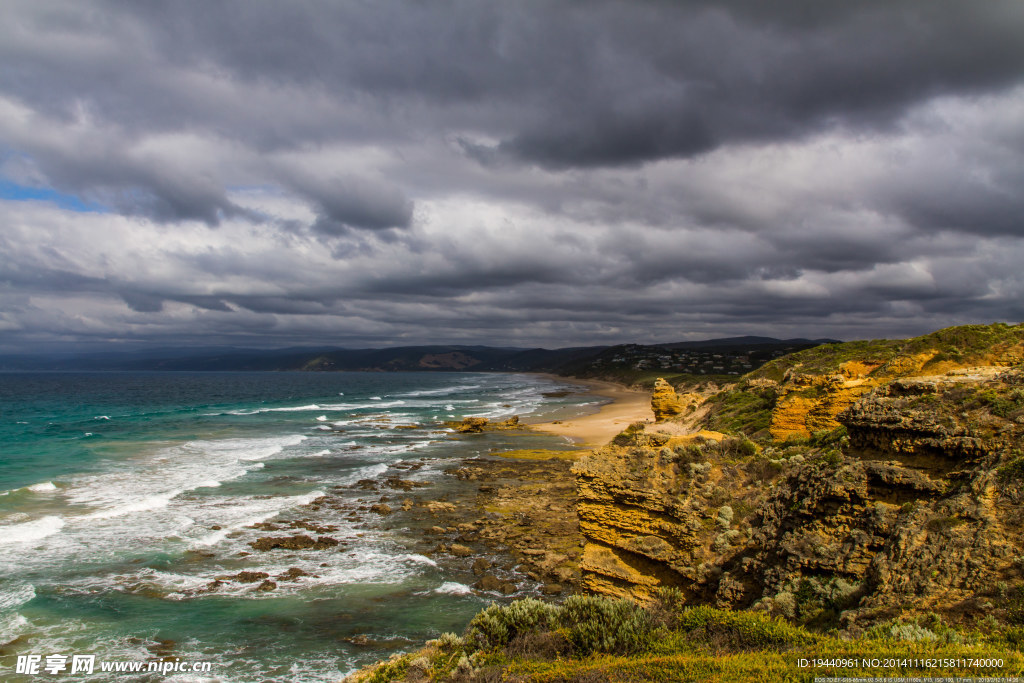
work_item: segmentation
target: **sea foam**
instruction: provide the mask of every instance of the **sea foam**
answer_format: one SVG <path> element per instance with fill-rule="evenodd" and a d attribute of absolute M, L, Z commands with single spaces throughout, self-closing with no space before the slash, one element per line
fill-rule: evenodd
<path fill-rule="evenodd" d="M 0 527 L 0 545 L 7 544 L 26 544 L 35 542 L 59 532 L 65 526 L 65 520 L 58 516 L 50 515 L 28 522 Z"/>

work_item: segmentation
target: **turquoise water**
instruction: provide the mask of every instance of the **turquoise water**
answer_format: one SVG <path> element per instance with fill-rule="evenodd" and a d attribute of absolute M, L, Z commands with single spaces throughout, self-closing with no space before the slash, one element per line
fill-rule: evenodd
<path fill-rule="evenodd" d="M 212 662 L 211 674 L 134 675 L 133 681 L 335 681 L 352 669 L 450 630 L 461 630 L 470 616 L 494 597 L 469 590 L 471 575 L 415 552 L 418 529 L 386 529 L 371 515 L 350 513 L 368 495 L 354 484 L 396 476 L 428 484 L 437 495 L 459 483 L 442 471 L 460 461 L 525 438 L 539 445 L 559 445 L 553 437 L 488 434 L 458 439 L 439 423 L 468 416 L 544 418 L 575 412 L 593 400 L 586 396 L 544 397 L 542 393 L 567 388 L 542 376 L 445 373 L 124 373 L 0 374 L 0 679 L 40 680 L 13 674 L 17 654 L 95 654 L 98 660 L 145 661 L 158 656 Z M 251 525 L 284 520 L 334 527 L 329 535 L 342 543 L 331 550 L 254 552 L 248 543 L 269 534 Z M 272 578 L 295 567 L 309 574 L 265 592 L 240 581 L 211 582 L 241 571 L 266 572 Z M 125 680 L 125 674 L 65 674 L 65 680 Z"/>

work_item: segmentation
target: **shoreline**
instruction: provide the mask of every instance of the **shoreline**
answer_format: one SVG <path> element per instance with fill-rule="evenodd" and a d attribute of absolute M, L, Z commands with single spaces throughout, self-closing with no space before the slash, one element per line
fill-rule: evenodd
<path fill-rule="evenodd" d="M 585 393 L 611 400 L 593 412 L 563 420 L 534 423 L 527 423 L 530 429 L 566 438 L 576 445 L 595 449 L 603 446 L 632 423 L 653 421 L 649 392 L 630 389 L 620 384 L 604 380 L 568 378 L 546 373 L 527 373 L 537 376 L 586 387 Z"/>

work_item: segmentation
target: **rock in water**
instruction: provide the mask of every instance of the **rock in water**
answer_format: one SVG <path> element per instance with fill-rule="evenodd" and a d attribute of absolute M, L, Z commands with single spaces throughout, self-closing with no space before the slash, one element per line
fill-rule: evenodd
<path fill-rule="evenodd" d="M 681 414 L 684 410 L 684 406 L 674 388 L 666 381 L 662 378 L 657 378 L 654 389 L 652 394 L 651 403 L 653 413 L 657 422 L 661 422 L 667 419 Z"/>
<path fill-rule="evenodd" d="M 262 537 L 248 545 L 259 551 L 267 551 L 276 549 L 297 550 L 311 549 L 316 550 L 322 550 L 339 545 L 339 541 L 329 536 L 321 536 L 314 540 L 310 536 L 302 534 L 289 537 Z"/>
<path fill-rule="evenodd" d="M 448 427 L 453 429 L 459 433 L 478 433 L 486 431 L 494 431 L 518 429 L 520 427 L 519 422 L 519 417 L 515 415 L 505 420 L 498 422 L 490 422 L 487 418 L 479 417 L 467 417 L 460 421 L 448 421 L 443 424 Z"/>

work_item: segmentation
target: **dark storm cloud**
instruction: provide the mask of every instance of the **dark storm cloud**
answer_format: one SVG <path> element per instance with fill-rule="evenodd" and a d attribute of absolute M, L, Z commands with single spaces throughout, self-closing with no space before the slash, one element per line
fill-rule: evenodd
<path fill-rule="evenodd" d="M 364 228 L 374 230 L 408 227 L 412 217 L 413 203 L 398 188 L 381 181 L 374 181 L 353 176 L 331 176 L 323 177 L 308 173 L 299 172 L 290 174 L 287 182 L 296 192 L 312 201 L 317 206 L 319 213 L 318 219 L 313 226 L 314 230 L 331 235 L 343 234 L 353 228 Z"/>
<path fill-rule="evenodd" d="M 16 187 L 55 189 L 103 208 L 86 216 L 40 202 L 0 201 L 0 332 L 24 346 L 42 339 L 145 339 L 317 343 L 341 333 L 346 343 L 472 341 L 562 344 L 759 333 L 849 336 L 916 332 L 954 322 L 1021 316 L 1024 221 L 1024 5 L 1017 0 L 868 0 L 864 2 L 557 1 L 381 0 L 372 3 L 231 1 L 155 3 L 11 0 L 0 11 L 0 178 Z"/>
<path fill-rule="evenodd" d="M 955 0 L 849 3 L 786 2 L 773 4 L 692 2 L 558 2 L 492 3 L 447 1 L 427 4 L 383 0 L 371 6 L 324 2 L 256 3 L 249 2 L 99 3 L 106 11 L 29 13 L 14 25 L 47 37 L 44 54 L 7 70 L 6 88 L 54 113 L 67 112 L 67 95 L 92 104 L 104 118 L 121 122 L 129 132 L 189 125 L 261 144 L 290 146 L 303 139 L 333 139 L 340 131 L 369 137 L 402 135 L 395 125 L 410 111 L 423 123 L 471 123 L 504 139 L 501 147 L 532 160 L 564 166 L 623 163 L 699 153 L 733 140 L 794 135 L 837 123 L 890 125 L 909 104 L 946 92 L 981 92 L 1019 81 L 1024 67 L 1024 8 L 1014 0 L 966 3 Z M 217 76 L 236 84 L 267 84 L 300 89 L 270 110 L 254 110 L 211 80 Z M 313 121 L 305 109 L 316 90 L 335 98 L 339 107 L 379 104 L 378 116 Z M 105 31 L 117 39 L 97 46 Z M 52 95 L 55 84 L 66 97 Z"/>

